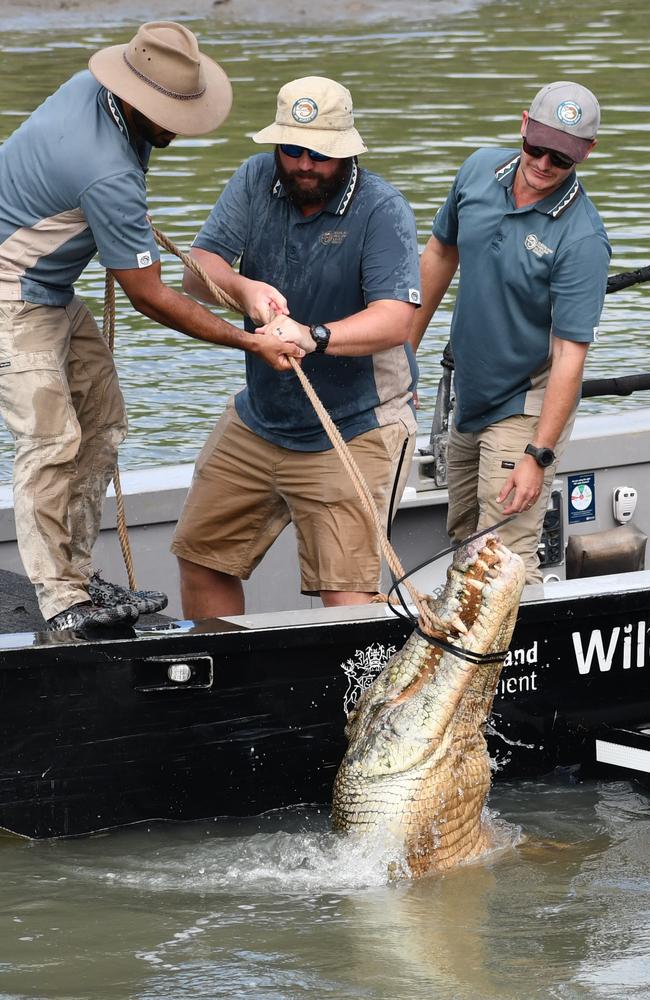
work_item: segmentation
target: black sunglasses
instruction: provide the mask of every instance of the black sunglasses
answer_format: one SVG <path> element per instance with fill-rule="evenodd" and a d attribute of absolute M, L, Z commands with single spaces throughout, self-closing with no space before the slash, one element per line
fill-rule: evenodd
<path fill-rule="evenodd" d="M 288 144 L 280 144 L 279 147 L 282 153 L 291 158 L 298 160 L 305 150 L 311 160 L 317 162 L 324 162 L 329 160 L 332 158 L 313 150 L 298 145 Z"/>
<path fill-rule="evenodd" d="M 535 159 L 539 159 L 548 154 L 551 162 L 554 166 L 564 169 L 568 169 L 575 166 L 575 161 L 564 155 L 554 150 L 543 147 L 530 145 L 524 137 L 523 142 L 523 148 L 526 153 Z"/>

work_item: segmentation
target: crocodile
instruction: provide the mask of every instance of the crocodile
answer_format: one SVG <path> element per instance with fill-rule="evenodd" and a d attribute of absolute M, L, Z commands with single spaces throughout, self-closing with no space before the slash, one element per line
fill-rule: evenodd
<path fill-rule="evenodd" d="M 349 715 L 346 729 L 349 745 L 334 782 L 332 816 L 334 829 L 360 835 L 384 831 L 399 848 L 401 857 L 390 864 L 393 876 L 415 877 L 431 871 L 443 871 L 478 856 L 490 848 L 491 840 L 483 809 L 491 784 L 491 768 L 484 731 L 516 619 L 525 576 L 524 564 L 492 532 L 457 549 L 440 597 L 426 599 L 447 633 L 433 637 L 416 628 L 400 651 L 394 654 Z"/>

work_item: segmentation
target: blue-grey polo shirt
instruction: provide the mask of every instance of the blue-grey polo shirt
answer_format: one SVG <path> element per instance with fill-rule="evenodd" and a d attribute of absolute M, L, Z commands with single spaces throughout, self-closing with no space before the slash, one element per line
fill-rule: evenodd
<path fill-rule="evenodd" d="M 260 153 L 247 160 L 231 178 L 193 245 L 217 254 L 232 265 L 241 257 L 240 274 L 272 284 L 287 298 L 291 317 L 301 324 L 327 324 L 359 312 L 373 301 L 388 299 L 419 303 L 418 250 L 414 216 L 404 197 L 383 179 L 351 163 L 346 182 L 323 210 L 306 218 L 288 197 L 276 175 L 273 153 Z M 345 440 L 402 418 L 413 432 L 416 428 L 412 399 L 416 370 L 410 347 L 399 346 L 369 356 L 349 357 L 310 354 L 303 361 L 304 370 Z M 325 450 L 332 447 L 294 372 L 277 373 L 259 358 L 246 353 L 247 386 L 234 399 L 238 415 L 249 428 L 267 440 L 292 450 Z M 249 331 L 255 327 L 247 317 L 244 324 Z"/>
<path fill-rule="evenodd" d="M 539 415 L 550 368 L 551 335 L 578 342 L 591 342 L 596 335 L 604 300 L 611 249 L 599 214 L 572 172 L 559 190 L 535 204 L 516 209 L 511 189 L 520 158 L 517 150 L 481 149 L 469 157 L 459 170 L 450 193 L 433 221 L 432 234 L 444 244 L 459 247 L 460 279 L 451 328 L 451 342 L 455 363 L 456 425 L 461 432 L 474 432 L 514 414 Z"/>
<path fill-rule="evenodd" d="M 104 267 L 122 269 L 145 267 L 160 258 L 147 216 L 145 171 L 151 149 L 147 142 L 137 148 L 129 134 L 117 100 L 99 84 L 89 71 L 82 71 L 63 84 L 0 146 L 0 300 L 16 299 L 53 306 L 65 306 L 73 297 L 73 284 L 96 252 Z"/>

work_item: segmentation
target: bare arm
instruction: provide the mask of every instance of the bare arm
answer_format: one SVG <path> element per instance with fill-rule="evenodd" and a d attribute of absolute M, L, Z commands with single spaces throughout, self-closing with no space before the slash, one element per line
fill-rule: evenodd
<path fill-rule="evenodd" d="M 415 311 L 409 338 L 414 351 L 416 352 L 432 317 L 447 290 L 458 267 L 459 259 L 457 246 L 444 244 L 432 235 L 420 258 L 420 275 L 422 304 L 420 309 Z"/>
<path fill-rule="evenodd" d="M 531 443 L 538 447 L 546 447 L 554 449 L 579 397 L 588 344 L 553 337 L 551 369 L 536 433 Z M 523 455 L 497 498 L 497 502 L 502 503 L 511 494 L 509 501 L 502 511 L 506 515 L 524 510 L 537 500 L 543 484 L 544 472 L 532 456 Z"/>
<path fill-rule="evenodd" d="M 160 263 L 156 262 L 147 268 L 114 270 L 113 274 L 137 311 L 161 324 L 199 340 L 257 353 L 269 365 L 279 371 L 290 370 L 289 355 L 300 359 L 305 353 L 294 345 L 271 336 L 265 337 L 249 333 L 221 319 L 190 298 L 165 285 L 161 279 Z"/>
<path fill-rule="evenodd" d="M 199 263 L 213 283 L 225 291 L 240 304 L 244 313 L 249 316 L 254 323 L 262 325 L 269 322 L 276 314 L 288 314 L 287 302 L 284 296 L 270 284 L 250 279 L 239 274 L 220 255 L 198 248 L 192 248 L 189 255 Z M 208 303 L 216 302 L 203 281 L 186 267 L 184 272 L 183 289 L 195 298 Z"/>
<path fill-rule="evenodd" d="M 554 449 L 580 395 L 584 367 L 589 343 L 577 342 L 552 337 L 552 359 L 548 385 L 545 391 L 538 428 L 533 444 Z"/>
<path fill-rule="evenodd" d="M 408 338 L 415 306 L 407 302 L 389 299 L 372 302 L 367 308 L 344 319 L 328 323 L 325 317 L 322 322 L 332 331 L 326 354 L 337 356 L 364 356 L 405 344 Z M 316 347 L 307 325 L 300 324 L 285 316 L 278 316 L 265 326 L 258 329 L 258 333 L 280 332 L 283 340 L 298 345 L 307 353 L 311 353 Z"/>

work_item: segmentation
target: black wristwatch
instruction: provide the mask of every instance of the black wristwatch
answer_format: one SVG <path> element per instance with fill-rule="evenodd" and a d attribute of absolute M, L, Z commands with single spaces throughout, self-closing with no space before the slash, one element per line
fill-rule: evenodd
<path fill-rule="evenodd" d="M 551 465 L 555 461 L 556 456 L 553 450 L 547 447 L 537 447 L 530 443 L 525 447 L 525 454 L 528 454 L 532 456 L 540 467 L 545 468 Z"/>
<path fill-rule="evenodd" d="M 331 330 L 326 326 L 318 324 L 310 325 L 310 334 L 316 345 L 315 349 L 315 353 L 324 353 L 328 346 L 331 334 Z"/>

